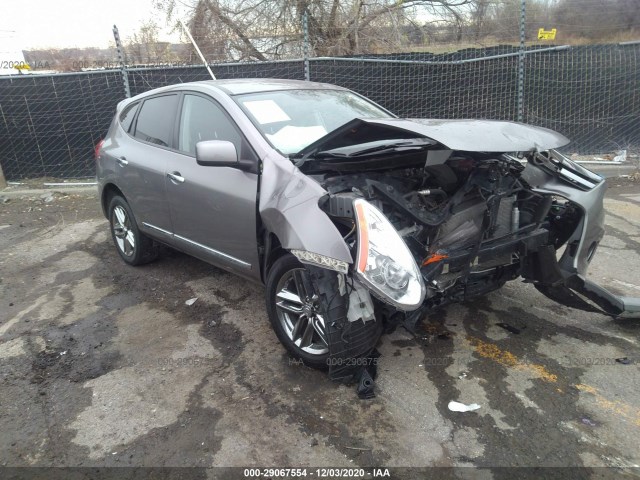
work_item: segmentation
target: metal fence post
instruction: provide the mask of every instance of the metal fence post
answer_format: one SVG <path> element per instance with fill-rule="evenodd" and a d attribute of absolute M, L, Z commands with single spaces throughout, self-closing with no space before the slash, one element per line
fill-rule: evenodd
<path fill-rule="evenodd" d="M 518 73 L 517 100 L 517 118 L 518 122 L 524 122 L 524 71 L 525 49 L 525 37 L 526 33 L 525 29 L 526 17 L 526 0 L 521 0 L 520 25 L 520 46 L 519 50 Z"/>
<path fill-rule="evenodd" d="M 3 172 L 1 164 L 0 165 L 0 189 L 6 188 L 7 186 L 6 180 Z"/>
<path fill-rule="evenodd" d="M 127 98 L 130 98 L 131 96 L 127 73 L 125 65 L 124 54 L 120 38 L 118 29 L 115 24 L 113 27 L 113 33 L 116 45 L 116 48 L 118 56 L 118 60 L 121 66 L 121 71 L 122 75 L 125 94 Z"/>
<path fill-rule="evenodd" d="M 303 38 L 303 47 L 304 69 L 304 75 L 306 81 L 310 81 L 309 54 L 309 42 L 308 19 L 308 14 L 306 10 L 302 16 Z"/>

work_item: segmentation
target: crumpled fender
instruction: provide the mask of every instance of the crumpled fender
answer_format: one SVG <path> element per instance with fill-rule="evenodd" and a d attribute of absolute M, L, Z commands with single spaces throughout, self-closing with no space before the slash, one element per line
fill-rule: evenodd
<path fill-rule="evenodd" d="M 284 249 L 299 249 L 323 255 L 349 263 L 353 262 L 351 254 L 340 233 L 324 211 L 319 208 L 318 200 L 328 193 L 316 182 L 304 174 L 287 159 L 274 152 L 264 159 L 259 198 L 259 213 L 265 228 L 276 235 Z"/>

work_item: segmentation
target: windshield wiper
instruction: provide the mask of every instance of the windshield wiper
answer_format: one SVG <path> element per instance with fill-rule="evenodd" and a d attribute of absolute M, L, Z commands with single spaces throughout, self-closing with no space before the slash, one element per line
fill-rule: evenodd
<path fill-rule="evenodd" d="M 319 152 L 314 156 L 326 158 L 350 158 L 391 153 L 397 153 L 423 150 L 433 145 L 433 143 L 426 139 L 413 139 L 386 143 L 354 150 L 352 147 L 343 147 L 332 150 Z"/>

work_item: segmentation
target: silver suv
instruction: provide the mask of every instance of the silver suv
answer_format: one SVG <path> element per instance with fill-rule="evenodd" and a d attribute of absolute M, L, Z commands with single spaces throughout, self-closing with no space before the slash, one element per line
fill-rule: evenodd
<path fill-rule="evenodd" d="M 585 279 L 586 269 L 604 233 L 602 202 L 606 186 L 601 178 L 569 160 L 556 150 L 569 142 L 564 136 L 547 129 L 509 122 L 457 120 L 400 119 L 364 97 L 338 86 L 288 80 L 223 80 L 183 84 L 157 89 L 121 102 L 107 136 L 96 148 L 100 197 L 118 253 L 127 264 L 140 265 L 157 257 L 157 243 L 165 244 L 248 279 L 266 284 L 267 312 L 278 338 L 291 353 L 313 367 L 328 367 L 334 378 L 354 378 L 354 370 L 345 366 L 367 364 L 349 361 L 370 356 L 383 329 L 390 330 L 400 324 L 410 329 L 428 312 L 448 303 L 470 299 L 501 287 L 507 281 L 523 277 L 552 299 L 573 307 L 615 315 L 638 308 L 636 300 L 619 298 Z M 556 251 L 567 246 L 558 260 Z"/>

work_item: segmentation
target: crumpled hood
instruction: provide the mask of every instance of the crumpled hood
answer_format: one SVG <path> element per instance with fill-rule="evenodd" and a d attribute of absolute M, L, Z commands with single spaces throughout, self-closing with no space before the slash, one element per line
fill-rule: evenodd
<path fill-rule="evenodd" d="M 515 122 L 491 120 L 452 120 L 430 119 L 400 119 L 396 118 L 374 119 L 361 118 L 351 121 L 326 135 L 299 152 L 296 156 L 302 156 L 347 145 L 353 145 L 373 140 L 384 132 L 385 137 L 393 132 L 409 133 L 428 138 L 452 150 L 475 152 L 522 152 L 536 149 L 542 151 L 561 147 L 569 143 L 569 139 L 552 130 Z"/>

